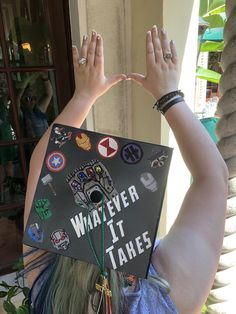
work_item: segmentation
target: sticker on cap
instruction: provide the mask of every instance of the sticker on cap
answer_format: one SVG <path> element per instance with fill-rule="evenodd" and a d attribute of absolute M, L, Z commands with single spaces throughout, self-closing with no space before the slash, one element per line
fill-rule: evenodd
<path fill-rule="evenodd" d="M 153 168 L 162 167 L 164 166 L 165 162 L 168 158 L 168 156 L 163 150 L 159 152 L 154 152 L 152 156 L 148 158 L 149 162 L 150 162 L 150 166 Z"/>
<path fill-rule="evenodd" d="M 143 156 L 143 151 L 141 147 L 138 144 L 134 143 L 128 143 L 122 147 L 121 153 L 121 157 L 124 162 L 131 165 L 134 164 L 136 164 L 141 161 L 141 160 Z"/>
<path fill-rule="evenodd" d="M 43 220 L 45 220 L 51 217 L 52 215 L 52 213 L 50 209 L 49 210 L 50 204 L 50 203 L 48 199 L 39 199 L 35 201 L 34 206 L 35 209 L 39 217 Z"/>
<path fill-rule="evenodd" d="M 43 242 L 44 237 L 44 233 L 42 229 L 41 228 L 38 223 L 33 223 L 35 224 L 30 224 L 29 228 L 28 229 L 28 234 L 31 239 L 36 242 L 41 243 Z"/>
<path fill-rule="evenodd" d="M 74 198 L 75 204 L 79 205 L 79 206 L 90 210 L 92 206 L 98 208 L 102 205 L 102 199 L 104 199 L 104 202 L 108 201 L 118 194 L 115 188 L 110 174 L 108 170 L 103 163 L 97 160 L 93 160 L 75 169 L 67 175 L 66 180 L 70 187 Z"/>
<path fill-rule="evenodd" d="M 69 237 L 65 230 L 63 229 L 58 229 L 54 231 L 53 231 L 50 237 L 52 243 L 54 247 L 58 250 L 64 250 L 64 251 L 68 249 L 70 242 Z"/>
<path fill-rule="evenodd" d="M 44 186 L 48 186 L 50 189 L 53 195 L 56 196 L 56 192 L 52 184 L 53 178 L 51 175 L 52 174 L 47 174 L 47 175 L 42 178 L 41 177 L 41 182 L 42 182 Z"/>
<path fill-rule="evenodd" d="M 110 137 L 103 137 L 99 142 L 97 146 L 98 151 L 101 156 L 105 158 L 111 158 L 115 156 L 117 154 L 118 150 L 118 144 L 116 140 L 114 138 Z"/>
<path fill-rule="evenodd" d="M 75 139 L 77 146 L 85 151 L 90 151 L 92 147 L 90 139 L 87 134 L 83 133 L 78 133 Z"/>
<path fill-rule="evenodd" d="M 53 172 L 58 172 L 62 170 L 65 167 L 66 163 L 66 159 L 63 153 L 56 151 L 54 151 L 49 154 L 46 159 L 46 165 L 49 170 Z"/>
<path fill-rule="evenodd" d="M 151 173 L 147 172 L 146 172 L 142 174 L 141 173 L 140 180 L 142 184 L 143 184 L 146 189 L 152 192 L 156 192 L 158 189 L 157 181 L 155 179 Z"/>
<path fill-rule="evenodd" d="M 68 141 L 71 140 L 72 132 L 66 132 L 64 129 L 64 128 L 55 127 L 53 130 L 54 134 L 52 138 L 50 139 L 55 143 L 53 144 L 59 145 L 59 149 L 60 148 Z"/>

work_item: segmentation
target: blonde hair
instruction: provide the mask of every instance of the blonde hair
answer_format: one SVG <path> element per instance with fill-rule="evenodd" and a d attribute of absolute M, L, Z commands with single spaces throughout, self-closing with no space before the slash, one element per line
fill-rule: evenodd
<path fill-rule="evenodd" d="M 45 253 L 51 256 L 47 260 L 48 264 L 36 280 L 31 290 L 30 296 L 33 306 L 31 313 L 42 314 L 82 314 L 89 313 L 88 309 L 92 307 L 94 312 L 97 313 L 98 301 L 98 294 L 95 288 L 95 284 L 99 281 L 100 271 L 99 267 L 89 263 L 78 261 L 69 257 L 67 257 L 50 253 Z M 112 293 L 112 308 L 113 314 L 129 314 L 128 306 L 126 302 L 123 290 L 125 278 L 124 274 L 113 270 L 109 270 L 109 282 Z M 158 275 L 156 276 L 149 276 L 148 279 L 150 282 L 154 282 L 167 292 L 169 291 L 169 284 Z M 38 258 L 32 263 L 35 265 L 28 265 L 26 268 L 27 273 L 27 267 L 31 270 L 33 268 L 38 267 L 40 258 Z M 105 314 L 105 309 L 103 308 L 99 313 Z"/>

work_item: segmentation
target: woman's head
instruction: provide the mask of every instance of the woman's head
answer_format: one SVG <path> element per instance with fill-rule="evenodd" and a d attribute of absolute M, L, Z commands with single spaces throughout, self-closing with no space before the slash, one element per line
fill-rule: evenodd
<path fill-rule="evenodd" d="M 27 109 L 32 110 L 35 106 L 37 102 L 37 97 L 35 91 L 31 86 L 27 86 L 21 98 L 21 103 L 25 109 Z"/>
<path fill-rule="evenodd" d="M 100 269 L 91 263 L 81 262 L 71 258 L 63 256 L 55 256 L 43 273 L 38 278 L 32 288 L 31 295 L 31 300 L 33 304 L 33 313 L 42 314 L 54 313 L 67 314 L 75 314 L 96 313 L 98 308 L 100 294 L 96 289 L 96 285 L 99 281 L 100 273 Z M 117 314 L 126 313 L 125 306 L 124 297 L 122 289 L 124 279 L 122 274 L 112 270 L 108 274 L 109 278 L 110 288 L 112 292 L 112 306 L 113 314 Z M 105 313 L 105 309 L 101 309 L 100 313 Z"/>

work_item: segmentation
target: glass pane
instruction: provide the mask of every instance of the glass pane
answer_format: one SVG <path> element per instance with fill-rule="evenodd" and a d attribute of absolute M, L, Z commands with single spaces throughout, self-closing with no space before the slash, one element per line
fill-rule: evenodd
<path fill-rule="evenodd" d="M 53 121 L 58 113 L 57 106 L 55 88 L 55 82 L 54 75 L 53 71 L 46 71 L 44 72 L 21 72 L 13 73 L 13 80 L 15 88 L 16 98 L 18 109 L 22 135 L 27 138 L 40 138 L 44 133 L 48 127 Z"/>
<path fill-rule="evenodd" d="M 8 141 L 15 140 L 16 136 L 13 125 L 13 118 L 11 109 L 11 101 L 9 95 L 6 77 L 5 73 L 0 73 L 0 142 L 3 141 Z"/>
<path fill-rule="evenodd" d="M 37 143 L 37 142 L 33 143 L 32 143 L 24 145 L 25 155 L 26 166 L 28 167 L 27 169 L 29 172 L 29 169 L 30 159 L 33 151 Z"/>
<path fill-rule="evenodd" d="M 0 273 L 1 275 L 5 273 L 9 272 L 9 268 L 13 266 L 14 267 L 19 268 L 19 259 L 22 255 L 22 247 L 23 213 L 23 208 L 19 208 L 15 209 L 0 212 Z"/>
<path fill-rule="evenodd" d="M 51 44 L 49 33 L 46 8 L 45 8 L 43 0 L 1 0 L 0 4 L 2 11 L 5 35 L 8 46 L 10 65 L 19 67 L 29 66 L 52 65 Z"/>
<path fill-rule="evenodd" d="M 12 146 L 1 146 L 0 149 L 0 205 L 5 205 L 14 202 L 23 202 L 25 193 L 26 190 L 20 162 L 19 159 L 19 152 L 17 146 L 10 145 Z"/>

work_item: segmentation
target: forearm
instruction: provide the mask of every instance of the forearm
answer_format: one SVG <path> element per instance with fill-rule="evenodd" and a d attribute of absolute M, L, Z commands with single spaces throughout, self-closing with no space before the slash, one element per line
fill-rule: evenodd
<path fill-rule="evenodd" d="M 198 121 L 184 101 L 171 107 L 165 115 L 165 117 L 175 136 L 183 158 L 195 181 L 204 178 L 210 179 L 221 178 L 227 178 L 227 171 L 226 166 L 215 144 L 199 121 Z"/>
<path fill-rule="evenodd" d="M 85 119 L 89 112 L 91 107 L 95 101 L 95 99 L 89 98 L 84 98 L 77 96 L 73 96 L 66 106 L 63 110 L 54 121 L 53 123 L 58 123 L 68 125 L 79 128 Z M 35 148 L 32 155 L 31 160 L 31 166 L 37 164 L 37 168 L 40 169 L 43 161 L 46 150 L 47 145 L 51 131 L 51 126 L 50 126 L 38 143 Z"/>

